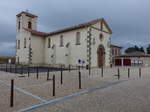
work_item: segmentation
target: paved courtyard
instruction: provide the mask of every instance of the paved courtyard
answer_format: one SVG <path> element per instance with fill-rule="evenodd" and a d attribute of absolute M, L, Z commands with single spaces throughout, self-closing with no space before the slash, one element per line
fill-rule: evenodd
<path fill-rule="evenodd" d="M 79 83 L 78 71 L 75 70 L 70 72 L 65 70 L 63 73 L 63 85 L 60 84 L 60 71 L 54 72 L 50 72 L 50 78 L 54 73 L 56 77 L 56 96 L 52 96 L 52 81 L 46 81 L 46 73 L 39 73 L 39 79 L 36 78 L 36 73 L 32 73 L 29 77 L 18 77 L 17 74 L 12 73 L 0 72 L 0 110 L 3 112 L 62 112 L 149 112 L 150 108 L 150 94 L 149 96 L 150 90 L 150 68 L 142 68 L 141 77 L 139 79 L 139 68 L 130 68 L 130 78 L 128 78 L 128 68 L 120 68 L 120 79 L 116 76 L 118 72 L 118 68 L 105 68 L 104 71 L 103 77 L 101 77 L 101 69 L 92 69 L 90 77 L 87 70 L 81 70 L 81 85 L 82 89 L 79 89 Z M 10 108 L 10 102 L 9 104 L 10 94 L 10 81 L 13 77 L 15 83 L 14 102 L 14 107 Z"/>

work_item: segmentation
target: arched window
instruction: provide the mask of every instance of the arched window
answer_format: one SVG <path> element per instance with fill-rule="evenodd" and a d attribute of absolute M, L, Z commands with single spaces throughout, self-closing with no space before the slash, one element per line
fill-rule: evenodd
<path fill-rule="evenodd" d="M 60 38 L 60 47 L 63 47 L 64 46 L 63 43 L 64 45 L 63 40 L 63 35 L 61 35 Z"/>
<path fill-rule="evenodd" d="M 24 48 L 26 48 L 26 38 L 24 38 Z"/>
<path fill-rule="evenodd" d="M 81 44 L 80 41 L 80 32 L 77 32 L 76 35 L 76 45 L 80 45 Z"/>
<path fill-rule="evenodd" d="M 18 23 L 18 29 L 20 29 L 20 20 Z"/>
<path fill-rule="evenodd" d="M 48 48 L 52 47 L 51 46 L 51 38 L 48 38 Z"/>
<path fill-rule="evenodd" d="M 28 22 L 28 28 L 31 29 L 32 29 L 32 23 L 30 22 Z"/>
<path fill-rule="evenodd" d="M 20 48 L 20 40 L 18 40 L 18 46 L 17 46 L 19 50 Z"/>
<path fill-rule="evenodd" d="M 99 37 L 102 42 L 103 39 L 103 34 L 100 34 Z"/>

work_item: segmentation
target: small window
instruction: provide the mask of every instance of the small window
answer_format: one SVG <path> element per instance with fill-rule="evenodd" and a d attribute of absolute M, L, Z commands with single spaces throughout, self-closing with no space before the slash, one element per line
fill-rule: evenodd
<path fill-rule="evenodd" d="M 80 32 L 77 32 L 76 35 L 76 45 L 80 45 L 81 44 L 80 41 Z"/>
<path fill-rule="evenodd" d="M 51 46 L 51 38 L 48 38 L 48 48 L 52 47 Z"/>
<path fill-rule="evenodd" d="M 18 23 L 18 29 L 20 29 L 20 20 Z"/>
<path fill-rule="evenodd" d="M 63 40 L 63 35 L 61 35 L 60 38 L 60 47 L 63 47 L 63 43 L 64 45 Z"/>
<path fill-rule="evenodd" d="M 114 55 L 114 49 L 112 49 L 112 55 Z"/>
<path fill-rule="evenodd" d="M 20 48 L 20 40 L 18 40 L 18 46 L 17 46 L 19 50 Z"/>
<path fill-rule="evenodd" d="M 117 49 L 115 49 L 115 55 L 117 55 Z"/>
<path fill-rule="evenodd" d="M 30 22 L 28 22 L 28 28 L 31 29 L 32 29 L 32 23 Z"/>
<path fill-rule="evenodd" d="M 24 38 L 24 48 L 26 48 L 26 38 Z"/>
<path fill-rule="evenodd" d="M 103 39 L 103 34 L 100 34 L 99 37 L 102 42 Z"/>

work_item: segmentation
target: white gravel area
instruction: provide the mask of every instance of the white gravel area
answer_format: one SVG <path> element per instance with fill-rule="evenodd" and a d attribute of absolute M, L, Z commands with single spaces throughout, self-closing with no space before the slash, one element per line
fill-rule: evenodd
<path fill-rule="evenodd" d="M 52 81 L 47 81 L 46 78 L 46 74 L 48 73 L 39 73 L 39 78 L 37 79 L 36 77 L 36 73 L 34 73 L 30 74 L 30 77 L 18 77 L 17 74 L 2 72 L 0 72 L 0 97 L 4 97 L 0 99 L 0 110 L 4 110 L 1 112 L 10 112 L 19 110 L 28 107 L 41 103 L 43 103 L 43 101 L 49 101 L 53 99 L 62 97 L 85 90 L 86 90 L 112 82 L 117 81 L 118 77 L 113 75 L 117 75 L 117 68 L 105 68 L 104 71 L 103 77 L 101 77 L 101 69 L 93 69 L 92 68 L 91 73 L 90 77 L 87 70 L 81 70 L 82 82 L 82 89 L 79 89 L 78 78 L 78 71 L 75 70 L 70 72 L 68 71 L 63 72 L 63 83 L 61 86 L 60 81 L 60 72 L 50 72 L 50 77 L 51 79 L 54 73 L 56 77 L 56 95 L 54 98 L 52 95 Z M 98 90 L 92 93 L 87 94 L 71 99 L 67 100 L 64 102 L 56 104 L 45 106 L 39 109 L 38 109 L 34 111 L 41 112 L 55 112 L 55 110 L 59 112 L 65 112 L 70 111 L 68 112 L 76 111 L 74 112 L 86 111 L 83 109 L 87 107 L 91 108 L 89 104 L 96 104 L 99 106 L 93 110 L 92 111 L 100 112 L 96 109 L 99 107 L 104 107 L 106 106 L 101 105 L 102 101 L 99 97 L 103 99 L 108 98 L 103 91 L 109 88 L 110 88 L 108 91 L 113 94 L 117 94 L 118 92 L 117 91 L 124 95 L 126 92 L 123 94 L 119 89 L 127 86 L 120 84 L 110 87 Z M 10 88 L 9 84 L 11 79 L 14 79 L 15 88 L 16 87 L 20 89 L 15 89 L 15 104 L 13 108 L 9 107 Z M 149 72 L 150 74 L 150 68 L 142 68 L 142 78 L 138 81 L 150 78 Z M 120 80 L 124 80 L 129 78 L 128 77 L 127 68 L 120 68 Z M 135 78 L 136 79 L 139 77 L 138 72 L 139 68 L 131 68 L 130 73 L 130 77 L 131 79 Z M 118 90 L 112 89 L 112 88 L 117 87 L 120 85 L 122 85 Z M 80 104 L 78 100 L 82 99 L 83 97 L 83 103 Z M 72 105 L 74 101 L 75 105 L 78 104 L 79 108 L 73 105 Z M 112 99 L 112 104 L 117 104 L 113 101 Z M 137 80 L 130 80 L 132 81 L 127 81 L 130 82 L 135 81 Z M 110 111 L 113 112 L 121 112 L 119 111 Z M 140 82 L 136 85 L 140 86 Z M 112 96 L 114 99 L 115 97 L 112 94 Z M 98 93 L 102 91 L 104 93 Z M 105 95 L 102 98 L 101 95 Z M 90 102 L 87 104 L 86 106 L 86 102 Z M 96 103 L 97 102 L 101 102 L 101 103 Z M 132 91 L 129 93 L 133 93 Z M 85 106 L 83 105 L 81 104 L 85 104 Z M 90 109 L 94 109 L 94 105 L 93 108 Z M 22 91 L 18 90 L 21 89 Z M 117 98 L 121 98 L 121 95 L 120 97 Z M 133 90 L 135 89 L 130 89 Z M 107 90 L 106 93 L 107 95 Z M 115 92 L 117 93 L 112 93 Z M 35 98 L 38 97 L 40 98 Z M 94 99 L 89 99 L 92 98 Z M 88 101 L 85 100 L 87 99 Z"/>

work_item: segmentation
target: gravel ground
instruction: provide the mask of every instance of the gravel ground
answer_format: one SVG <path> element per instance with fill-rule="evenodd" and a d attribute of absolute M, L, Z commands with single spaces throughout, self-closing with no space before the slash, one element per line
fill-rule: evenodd
<path fill-rule="evenodd" d="M 81 70 L 82 82 L 82 89 L 77 89 L 79 88 L 78 81 L 78 71 L 75 70 L 70 72 L 67 71 L 63 72 L 63 83 L 61 86 L 60 81 L 60 72 L 50 72 L 50 77 L 51 79 L 54 73 L 56 77 L 56 95 L 54 98 L 52 95 L 52 81 L 46 81 L 46 74 L 48 73 L 39 73 L 39 77 L 37 80 L 36 75 L 36 73 L 32 73 L 29 77 L 18 77 L 17 74 L 2 72 L 0 72 L 0 97 L 2 97 L 0 100 L 0 110 L 2 110 L 2 112 L 10 112 L 19 110 L 36 104 L 43 103 L 47 101 L 52 100 L 56 98 L 62 97 L 75 93 L 97 87 L 98 86 L 102 86 L 108 83 L 113 82 L 118 80 L 118 76 L 113 76 L 118 74 L 117 68 L 105 68 L 104 71 L 103 77 L 101 77 L 101 70 L 99 69 L 93 69 L 92 68 L 91 73 L 90 77 L 87 70 Z M 127 112 L 129 111 L 124 109 L 120 110 L 116 110 L 121 108 L 116 106 L 117 105 L 121 105 L 121 102 L 125 102 L 129 110 L 134 108 L 130 108 L 131 104 L 129 98 L 124 98 L 129 96 L 134 97 L 137 89 L 137 88 L 143 88 L 144 84 L 148 84 L 144 81 L 149 79 L 149 72 L 150 72 L 149 68 L 142 68 L 142 79 L 138 80 L 130 80 L 130 81 L 115 85 L 111 87 L 100 89 L 88 94 L 82 95 L 78 97 L 61 102 L 56 104 L 45 106 L 39 109 L 38 109 L 34 111 L 41 112 L 69 112 L 67 111 L 72 112 L 72 111 L 77 112 L 84 111 L 95 112 L 99 112 L 100 110 L 104 110 L 104 112 Z M 10 84 L 10 80 L 13 78 L 15 82 L 15 87 L 20 89 L 15 89 L 15 104 L 13 108 L 9 107 Z M 128 79 L 128 72 L 127 68 L 120 68 L 120 80 Z M 138 72 L 138 68 L 131 68 L 130 73 L 130 78 L 135 78 L 136 79 L 139 77 Z M 135 87 L 130 86 L 132 85 L 136 85 L 136 89 L 132 89 Z M 142 81 L 146 83 L 139 82 L 135 82 L 137 81 Z M 127 99 L 129 100 L 129 102 L 124 100 Z M 138 91 L 144 91 L 139 89 Z M 137 95 L 140 99 L 140 94 L 139 96 Z M 141 96 L 143 99 L 142 95 L 141 93 Z M 113 105 L 115 105 L 114 107 L 113 109 Z"/>
<path fill-rule="evenodd" d="M 65 101 L 54 104 L 48 105 L 38 109 L 36 109 L 33 111 L 31 112 L 149 112 L 150 108 L 150 85 L 150 79 L 144 78 L 141 79 L 129 80 L 129 81 L 118 84 L 114 86 L 112 86 L 102 89 L 97 90 L 91 93 L 82 95 L 71 99 L 65 100 Z"/>

